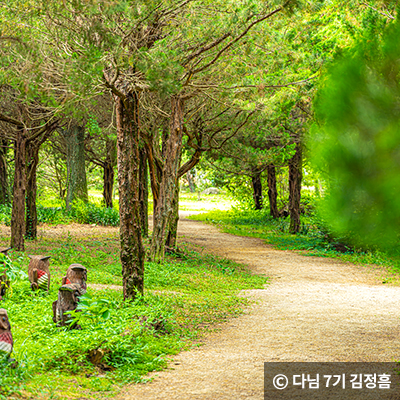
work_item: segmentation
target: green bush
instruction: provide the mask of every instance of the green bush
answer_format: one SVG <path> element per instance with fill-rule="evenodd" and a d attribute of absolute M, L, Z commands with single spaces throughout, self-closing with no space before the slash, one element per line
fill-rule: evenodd
<path fill-rule="evenodd" d="M 39 223 L 58 224 L 64 224 L 70 222 L 70 219 L 66 213 L 65 208 L 59 207 L 45 207 L 39 204 L 37 206 L 37 217 Z"/>
<path fill-rule="evenodd" d="M 119 214 L 117 210 L 111 208 L 107 208 L 91 203 L 86 203 L 80 200 L 78 200 L 73 202 L 71 209 L 70 215 L 74 221 L 79 223 L 94 224 L 108 226 L 119 226 Z"/>
<path fill-rule="evenodd" d="M 85 224 L 93 224 L 105 226 L 119 226 L 119 214 L 116 209 L 103 207 L 97 204 L 91 203 L 85 203 L 82 201 L 75 201 L 72 206 L 70 212 L 66 211 L 65 207 L 48 207 L 38 204 L 37 207 L 37 215 L 38 223 L 59 224 L 67 224 L 73 222 Z M 12 210 L 11 206 L 0 205 L 0 223 L 10 226 L 11 222 L 11 216 Z"/>

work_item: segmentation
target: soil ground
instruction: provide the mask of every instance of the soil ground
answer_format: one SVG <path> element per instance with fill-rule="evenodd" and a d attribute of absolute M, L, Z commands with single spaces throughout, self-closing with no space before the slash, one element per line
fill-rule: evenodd
<path fill-rule="evenodd" d="M 199 246 L 202 251 L 231 259 L 244 264 L 253 272 L 271 277 L 271 283 L 262 290 L 247 291 L 242 294 L 255 300 L 255 304 L 243 315 L 224 324 L 220 331 L 207 337 L 203 346 L 180 354 L 171 361 L 169 369 L 152 374 L 153 382 L 127 386 L 118 399 L 152 400 L 175 399 L 184 400 L 263 399 L 263 363 L 275 361 L 392 361 L 400 357 L 400 326 L 399 321 L 400 287 L 381 284 L 383 270 L 357 266 L 331 259 L 302 256 L 294 252 L 276 250 L 259 239 L 235 236 L 220 232 L 215 227 L 186 219 L 181 219 L 179 227 L 179 241 Z"/>

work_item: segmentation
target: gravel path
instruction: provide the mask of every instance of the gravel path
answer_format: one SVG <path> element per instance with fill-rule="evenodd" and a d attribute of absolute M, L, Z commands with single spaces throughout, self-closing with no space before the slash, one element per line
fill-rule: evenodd
<path fill-rule="evenodd" d="M 128 386 L 117 399 L 147 399 L 151 400 L 176 399 L 182 400 L 263 399 L 263 363 L 269 361 L 392 361 L 400 357 L 400 288 L 381 284 L 383 271 L 341 263 L 336 260 L 302 256 L 293 252 L 275 250 L 258 239 L 235 236 L 219 232 L 215 227 L 186 219 L 181 219 L 179 229 L 180 240 L 202 246 L 204 251 L 228 258 L 247 265 L 254 272 L 272 277 L 272 283 L 263 290 L 248 291 L 243 294 L 258 300 L 248 313 L 225 324 L 220 332 L 210 335 L 202 347 L 179 354 L 165 371 L 153 373 L 154 382 Z"/>

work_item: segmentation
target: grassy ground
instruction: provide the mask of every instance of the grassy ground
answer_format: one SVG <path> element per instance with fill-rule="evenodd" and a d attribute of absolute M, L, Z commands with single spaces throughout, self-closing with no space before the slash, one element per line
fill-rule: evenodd
<path fill-rule="evenodd" d="M 75 224 L 57 227 L 57 234 L 46 235 L 46 229 L 42 227 L 39 240 L 27 243 L 26 253 L 10 252 L 10 256 L 25 272 L 29 261 L 27 254 L 51 255 L 52 286 L 49 294 L 32 294 L 26 279 L 15 282 L 10 292 L 0 305 L 8 311 L 14 338 L 14 348 L 13 357 L 19 361 L 19 367 L 15 370 L 3 367 L 0 376 L 0 398 L 61 399 L 83 399 L 112 398 L 119 386 L 127 382 L 140 381 L 147 372 L 164 368 L 168 357 L 196 343 L 202 334 L 217 324 L 243 312 L 249 301 L 237 294 L 244 289 L 261 288 L 267 282 L 266 278 L 250 275 L 240 265 L 185 249 L 180 256 L 170 257 L 162 264 L 146 263 L 145 278 L 146 291 L 143 297 L 134 302 L 122 302 L 122 291 L 116 286 L 112 290 L 103 285 L 121 285 L 121 266 L 119 260 L 118 230 L 114 228 L 98 228 Z M 101 302 L 109 310 L 110 318 L 105 320 L 100 313 L 85 314 L 81 319 L 82 331 L 67 331 L 55 327 L 52 321 L 52 302 L 56 299 L 61 280 L 69 264 L 79 262 L 88 268 L 89 295 L 93 304 Z M 93 352 L 96 348 L 105 355 L 100 364 L 91 362 Z M 0 246 L 8 246 L 8 237 L 0 239 Z"/>
<path fill-rule="evenodd" d="M 276 220 L 272 219 L 266 211 L 242 211 L 233 209 L 228 211 L 212 211 L 190 217 L 193 219 L 216 225 L 225 232 L 237 235 L 261 238 L 278 249 L 285 250 L 298 250 L 304 255 L 336 258 L 357 264 L 363 264 L 386 267 L 383 283 L 394 283 L 400 281 L 400 258 L 375 250 L 358 249 L 345 244 L 338 238 L 328 237 L 325 231 L 321 230 L 319 223 L 315 218 L 302 216 L 302 226 L 301 233 L 294 235 L 288 233 L 289 223 L 289 218 Z"/>

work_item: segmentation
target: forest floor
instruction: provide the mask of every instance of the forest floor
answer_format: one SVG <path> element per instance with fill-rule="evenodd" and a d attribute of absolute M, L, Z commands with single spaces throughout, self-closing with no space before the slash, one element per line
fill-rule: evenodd
<path fill-rule="evenodd" d="M 216 227 L 182 218 L 179 225 L 179 240 L 193 245 L 202 251 L 224 257 L 246 265 L 253 272 L 271 277 L 271 283 L 262 290 L 243 291 L 243 295 L 257 301 L 245 314 L 222 325 L 219 331 L 208 336 L 201 347 L 181 353 L 171 361 L 169 369 L 151 374 L 153 380 L 149 383 L 127 386 L 117 399 L 146 399 L 157 400 L 168 399 L 191 400 L 254 399 L 261 400 L 263 396 L 263 362 L 360 361 L 393 361 L 400 358 L 400 328 L 399 319 L 400 287 L 382 283 L 383 269 L 354 265 L 327 258 L 308 257 L 292 251 L 277 250 L 260 239 L 236 236 L 220 232 Z"/>

